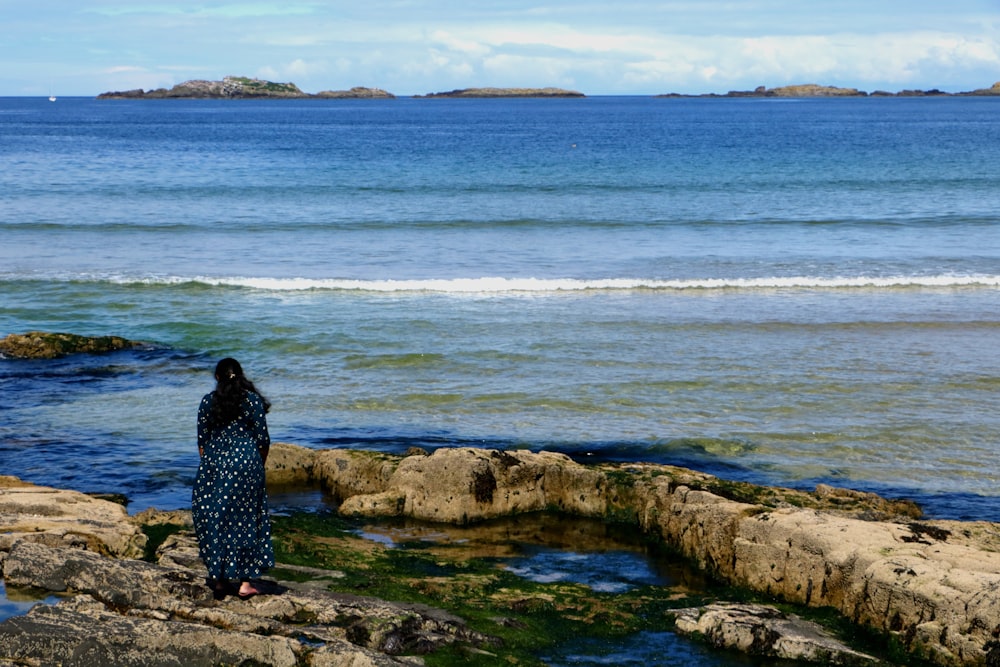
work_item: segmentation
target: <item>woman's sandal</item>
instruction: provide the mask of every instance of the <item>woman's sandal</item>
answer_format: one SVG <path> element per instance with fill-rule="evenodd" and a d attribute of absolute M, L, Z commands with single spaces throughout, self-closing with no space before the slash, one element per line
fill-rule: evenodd
<path fill-rule="evenodd" d="M 259 591 L 251 586 L 248 591 L 243 591 L 242 588 L 238 591 L 237 595 L 240 599 L 245 600 L 249 599 L 261 593 Z"/>

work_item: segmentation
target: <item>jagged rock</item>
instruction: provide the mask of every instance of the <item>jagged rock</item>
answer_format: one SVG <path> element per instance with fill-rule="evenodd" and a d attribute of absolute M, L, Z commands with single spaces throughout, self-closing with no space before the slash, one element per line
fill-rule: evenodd
<path fill-rule="evenodd" d="M 0 340 L 0 355 L 23 359 L 52 359 L 78 353 L 97 354 L 145 346 L 144 344 L 116 336 L 104 336 L 92 337 L 66 333 L 56 333 L 33 331 L 22 334 L 11 334 Z"/>
<path fill-rule="evenodd" d="M 12 477 L 0 477 L 0 551 L 8 551 L 15 542 L 23 540 L 54 546 L 72 546 L 85 548 L 95 552 L 121 557 L 137 557 L 143 553 L 147 538 L 136 524 L 129 520 L 126 510 L 119 504 L 70 490 L 62 490 L 26 484 Z"/>
<path fill-rule="evenodd" d="M 80 667 L 133 666 L 152 667 L 212 666 L 223 664 L 246 664 L 293 667 L 299 664 L 293 647 L 299 643 L 284 637 L 272 637 L 202 626 L 186 622 L 126 616 L 108 611 L 101 605 L 78 598 L 55 606 L 37 605 L 26 616 L 11 618 L 0 625 L 0 655 L 24 664 L 60 664 Z"/>
<path fill-rule="evenodd" d="M 641 464 L 591 466 L 578 464 L 562 453 L 519 450 L 503 451 L 468 448 L 444 448 L 427 455 L 398 456 L 354 450 L 311 450 L 286 444 L 273 446 L 284 470 L 312 470 L 313 480 L 335 496 L 342 514 L 368 516 L 402 516 L 424 520 L 460 524 L 533 511 L 556 510 L 584 517 L 607 518 L 638 523 L 662 482 L 708 493 L 708 497 L 764 504 L 773 507 L 800 507 L 820 509 L 847 516 L 878 518 L 920 515 L 913 503 L 886 500 L 875 495 L 821 485 L 815 493 L 729 482 L 704 473 L 672 466 Z M 303 466 L 295 465 L 296 451 L 301 452 Z"/>
<path fill-rule="evenodd" d="M 521 451 L 507 452 L 467 449 L 442 449 L 429 456 L 410 456 L 397 463 L 381 457 L 370 462 L 377 471 L 369 478 L 373 484 L 361 485 L 353 475 L 349 484 L 344 484 L 340 479 L 360 466 L 352 465 L 356 457 L 324 452 L 318 457 L 317 465 L 323 472 L 323 481 L 342 493 L 345 485 L 355 492 L 344 498 L 341 508 L 342 513 L 375 516 L 407 516 L 424 520 L 460 524 L 514 514 L 544 510 L 550 505 L 545 485 L 539 483 L 544 477 L 547 469 L 556 470 L 571 462 L 565 455 L 549 453 L 533 454 Z M 600 513 L 595 508 L 582 507 L 575 513 L 592 516 Z M 386 490 L 377 490 L 380 480 Z M 593 472 L 593 481 L 597 483 L 597 473 Z M 586 473 L 581 467 L 574 472 Z"/>
<path fill-rule="evenodd" d="M 733 649 L 753 655 L 812 662 L 829 665 L 866 666 L 876 665 L 880 662 L 877 658 L 852 650 L 816 624 L 782 612 L 771 606 L 749 604 L 717 603 L 704 607 L 675 610 L 675 628 L 680 634 L 701 636 L 715 647 Z"/>
<path fill-rule="evenodd" d="M 941 665 L 1000 665 L 1000 526 L 984 522 L 922 521 L 914 504 L 823 485 L 810 492 L 731 482 L 684 468 L 649 464 L 582 465 L 559 453 L 456 448 L 405 456 L 346 450 L 314 450 L 276 442 L 268 461 L 268 478 L 293 479 L 302 484 L 323 486 L 339 503 L 343 514 L 400 517 L 464 524 L 507 515 L 547 510 L 631 524 L 648 535 L 658 537 L 718 579 L 800 605 L 834 608 L 851 621 L 895 637 L 903 648 Z M 100 538 L 89 511 L 75 515 L 82 527 L 52 526 L 37 536 L 32 526 L 45 524 L 57 504 L 55 491 L 8 485 L 0 497 L 0 509 L 6 498 L 28 492 L 38 499 L 7 511 L 4 526 L 18 526 L 14 534 L 0 536 L 0 549 L 25 548 L 29 540 L 61 545 L 68 541 L 97 551 L 126 552 L 131 539 Z M 169 563 L 195 568 L 194 543 L 180 536 L 169 542 Z M 270 600 L 276 606 L 309 607 L 297 597 L 317 592 L 291 590 Z M 110 519 L 135 528 L 120 506 L 86 497 L 91 502 L 117 508 Z M 385 648 L 397 641 L 375 631 L 376 643 L 364 646 Z M 13 549 L 3 564 L 5 571 L 19 572 Z M 234 617 L 228 627 L 251 627 Z M 89 577 L 80 573 L 69 591 Z M 189 580 L 171 583 L 183 589 Z M 66 498 L 82 504 L 78 494 Z M 137 577 L 130 565 L 124 573 Z M 93 585 L 95 599 L 104 599 Z M 200 617 L 196 609 L 185 618 Z M 388 615 L 398 618 L 398 606 Z M 257 609 L 256 599 L 246 609 Z"/>
<path fill-rule="evenodd" d="M 290 582 L 263 581 L 257 584 L 264 594 L 247 601 L 232 598 L 216 601 L 204 583 L 204 572 L 131 560 L 117 560 L 79 549 L 49 547 L 21 540 L 13 546 L 4 562 L 4 577 L 10 586 L 28 586 L 76 596 L 52 606 L 38 605 L 25 616 L 12 618 L 0 624 L 0 659 L 35 660 L 45 664 L 108 665 L 206 665 L 231 664 L 292 665 L 385 665 L 422 664 L 412 658 L 398 658 L 401 653 L 427 653 L 458 640 L 477 646 L 493 646 L 499 641 L 470 630 L 461 619 L 441 610 L 414 604 L 396 604 L 372 598 L 333 593 Z"/>
<path fill-rule="evenodd" d="M 702 473 L 665 465 L 633 464 L 583 466 L 558 453 L 461 449 L 441 449 L 428 456 L 392 457 L 388 455 L 335 450 L 306 453 L 316 479 L 339 499 L 341 513 L 369 516 L 401 516 L 462 524 L 515 513 L 553 509 L 581 516 L 631 522 L 646 533 L 657 536 L 721 580 L 799 604 L 834 608 L 855 623 L 895 636 L 906 649 L 942 665 L 983 664 L 988 655 L 1000 660 L 1000 527 L 986 522 L 914 521 L 920 512 L 911 504 L 822 485 L 815 493 L 729 482 Z"/>
<path fill-rule="evenodd" d="M 290 486 L 306 486 L 312 484 L 318 484 L 314 470 L 315 460 L 319 452 L 314 450 L 284 443 L 275 442 L 271 445 L 267 459 L 267 480 L 269 485 Z"/>

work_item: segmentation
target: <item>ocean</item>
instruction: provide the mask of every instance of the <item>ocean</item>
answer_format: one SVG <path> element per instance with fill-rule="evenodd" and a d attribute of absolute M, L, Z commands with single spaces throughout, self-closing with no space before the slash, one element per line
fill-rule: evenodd
<path fill-rule="evenodd" d="M 131 509 L 186 507 L 196 466 L 195 413 L 218 358 L 235 355 L 275 406 L 268 418 L 273 439 L 305 445 L 389 451 L 456 446 L 557 450 L 581 460 L 649 461 L 684 465 L 733 479 L 801 488 L 827 483 L 916 500 L 930 517 L 999 521 L 1000 409 L 1000 100 L 987 98 L 695 99 L 596 97 L 584 99 L 180 101 L 0 98 L 0 335 L 36 330 L 122 336 L 149 343 L 141 350 L 49 361 L 0 360 L 0 471 L 41 484 L 128 495 Z"/>
<path fill-rule="evenodd" d="M 273 439 L 302 445 L 403 452 L 411 446 L 555 449 L 582 461 L 649 461 L 687 466 L 731 479 L 809 489 L 822 482 L 918 501 L 930 518 L 1000 521 L 1000 409 L 1000 98 L 707 99 L 597 97 L 584 99 L 213 101 L 0 100 L 0 335 L 38 330 L 122 336 L 147 343 L 142 349 L 48 361 L 0 359 L 0 472 L 44 485 L 127 495 L 130 510 L 187 508 L 197 464 L 195 413 L 219 357 L 235 356 L 274 405 L 268 421 Z M 570 644 L 551 660 L 580 664 L 720 664 L 735 660 L 664 632 L 619 647 Z M 28 603 L 7 601 L 2 616 L 23 612 Z"/>

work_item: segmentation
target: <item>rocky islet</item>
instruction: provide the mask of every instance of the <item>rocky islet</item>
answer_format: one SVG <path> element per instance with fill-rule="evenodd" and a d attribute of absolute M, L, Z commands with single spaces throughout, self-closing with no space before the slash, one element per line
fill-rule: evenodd
<path fill-rule="evenodd" d="M 359 86 L 344 90 L 326 90 L 314 94 L 303 92 L 295 83 L 278 83 L 250 77 L 228 76 L 220 80 L 189 80 L 171 87 L 148 90 L 138 89 L 105 92 L 98 95 L 98 99 L 394 99 L 396 95 L 380 88 Z M 797 84 L 774 87 L 759 86 L 752 90 L 734 90 L 720 94 L 716 93 L 694 94 L 668 93 L 654 96 L 661 98 L 687 98 L 691 97 L 726 98 L 869 97 L 899 97 L 1000 96 L 1000 81 L 990 87 L 955 93 L 949 93 L 936 89 L 921 90 L 909 89 L 893 93 L 879 89 L 870 93 L 856 88 L 813 84 Z M 427 99 L 554 98 L 581 98 L 587 96 L 582 92 L 555 87 L 471 87 L 412 96 Z"/>

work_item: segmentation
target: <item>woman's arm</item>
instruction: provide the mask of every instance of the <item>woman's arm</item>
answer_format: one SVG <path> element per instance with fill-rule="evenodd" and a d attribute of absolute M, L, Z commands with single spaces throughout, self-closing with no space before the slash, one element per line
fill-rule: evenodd
<path fill-rule="evenodd" d="M 250 394 L 254 397 L 253 404 L 253 415 L 254 419 L 253 434 L 262 463 L 266 463 L 270 447 L 270 438 L 266 418 L 266 407 L 263 400 L 258 394 Z"/>
<path fill-rule="evenodd" d="M 211 414 L 211 402 L 210 395 L 206 395 L 202 400 L 199 407 L 197 421 L 197 441 L 199 454 L 200 458 L 204 456 L 205 447 L 209 438 L 209 421 Z"/>

